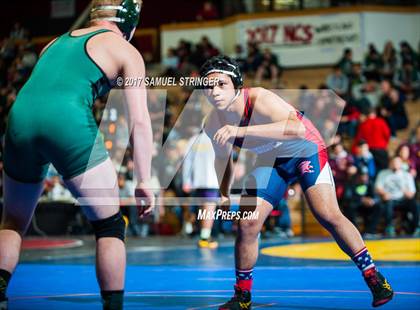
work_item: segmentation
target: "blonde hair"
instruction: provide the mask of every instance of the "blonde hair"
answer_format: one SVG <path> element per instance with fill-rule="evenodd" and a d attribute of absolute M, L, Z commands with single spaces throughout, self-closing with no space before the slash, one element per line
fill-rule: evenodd
<path fill-rule="evenodd" d="M 100 6 L 108 6 L 106 5 L 114 6 L 118 6 L 122 4 L 123 0 L 92 0 L 91 6 L 90 21 L 95 21 L 93 20 L 111 17 L 116 17 L 117 13 L 117 10 L 92 10 Z M 138 4 L 139 3 L 140 7 L 142 6 L 143 2 L 142 0 L 137 0 Z"/>
<path fill-rule="evenodd" d="M 118 11 L 114 10 L 96 10 L 91 12 L 90 17 L 91 22 L 92 20 L 104 18 L 109 17 L 115 17 Z M 91 8 L 93 9 L 99 6 L 111 5 L 116 6 L 120 5 L 122 2 L 122 0 L 92 0 L 92 3 Z"/>

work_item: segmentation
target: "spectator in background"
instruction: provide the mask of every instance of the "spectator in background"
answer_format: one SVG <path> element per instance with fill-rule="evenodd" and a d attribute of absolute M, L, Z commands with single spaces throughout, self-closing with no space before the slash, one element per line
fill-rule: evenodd
<path fill-rule="evenodd" d="M 186 147 L 187 153 L 183 163 L 182 173 L 183 181 L 183 189 L 185 193 L 190 193 L 202 202 L 200 203 L 202 212 L 213 213 L 216 209 L 216 205 L 219 199 L 219 185 L 214 165 L 215 156 L 211 141 L 206 133 L 202 132 L 191 137 Z M 200 239 L 197 245 L 201 248 L 208 248 L 213 249 L 218 247 L 217 241 L 213 240 L 211 236 L 214 221 L 213 217 L 201 219 L 200 226 Z"/>
<path fill-rule="evenodd" d="M 218 49 L 212 44 L 207 36 L 203 36 L 201 39 L 200 44 L 202 47 L 205 60 L 207 60 L 207 59 L 217 55 L 220 53 Z M 200 67 L 202 64 L 201 62 Z"/>
<path fill-rule="evenodd" d="M 370 80 L 379 81 L 380 79 L 380 71 L 382 67 L 382 61 L 381 56 L 377 50 L 374 44 L 370 43 L 368 47 L 368 51 L 366 57 L 365 55 L 364 64 L 364 73 L 367 79 Z"/>
<path fill-rule="evenodd" d="M 188 59 L 191 55 L 192 51 L 192 44 L 189 42 L 185 40 L 181 39 L 176 50 L 176 52 L 177 56 L 181 59 L 186 58 Z"/>
<path fill-rule="evenodd" d="M 199 12 L 197 13 L 196 18 L 199 21 L 212 20 L 217 19 L 219 18 L 219 14 L 217 9 L 213 3 L 212 1 L 206 0 L 203 4 L 203 5 Z"/>
<path fill-rule="evenodd" d="M 250 42 L 248 44 L 248 53 L 246 61 L 246 73 L 255 73 L 259 66 L 262 60 L 262 55 L 257 44 L 258 43 Z"/>
<path fill-rule="evenodd" d="M 168 76 L 172 76 L 177 77 L 177 68 L 179 64 L 179 57 L 178 57 L 175 49 L 171 48 L 169 48 L 167 52 L 167 55 L 163 58 L 162 63 L 164 67 L 164 71 L 163 75 Z"/>
<path fill-rule="evenodd" d="M 4 60 L 6 67 L 10 65 L 15 58 L 16 54 L 16 49 L 15 44 L 13 40 L 9 38 L 5 38 L 2 43 L 1 47 L 0 48 L 0 57 Z"/>
<path fill-rule="evenodd" d="M 255 78 L 256 82 L 257 85 L 261 83 L 261 81 L 264 77 L 268 77 L 270 79 L 273 86 L 277 86 L 278 82 L 278 79 L 281 71 L 279 66 L 278 59 L 276 55 L 272 53 L 270 49 L 266 48 L 263 53 L 262 56 L 261 62 L 257 69 Z"/>
<path fill-rule="evenodd" d="M 178 74 L 181 78 L 182 76 L 186 77 L 195 76 L 199 73 L 198 72 L 197 66 L 196 66 L 189 61 L 189 57 L 187 56 L 185 56 L 180 58 L 180 62 L 178 66 Z"/>
<path fill-rule="evenodd" d="M 312 120 L 312 115 L 316 100 L 317 99 L 315 94 L 308 90 L 308 86 L 306 85 L 301 85 L 299 89 L 300 89 L 298 101 L 300 111 L 304 113 L 306 117 L 307 117 Z"/>
<path fill-rule="evenodd" d="M 246 71 L 246 60 L 247 56 L 242 46 L 243 45 L 238 44 L 236 45 L 235 46 L 235 51 L 230 57 L 235 60 L 238 64 L 242 73 Z"/>
<path fill-rule="evenodd" d="M 420 182 L 420 124 L 418 124 L 415 130 L 414 138 L 412 140 L 408 145 L 410 150 L 410 156 L 411 160 L 414 164 L 415 169 L 417 173 L 417 181 Z"/>
<path fill-rule="evenodd" d="M 205 53 L 204 46 L 203 46 L 200 41 L 195 47 L 195 48 L 190 57 L 189 56 L 189 60 L 195 67 L 199 68 L 201 65 L 206 59 L 205 55 L 203 54 Z"/>
<path fill-rule="evenodd" d="M 387 80 L 381 81 L 381 89 L 383 94 L 380 99 L 379 109 L 380 113 L 380 116 L 384 118 L 387 122 L 390 128 L 392 137 L 395 137 L 397 130 L 404 129 L 408 127 L 408 119 L 405 108 L 404 101 L 404 96 L 400 95 L 399 91 L 397 89 L 393 88 L 391 82 Z"/>
<path fill-rule="evenodd" d="M 345 134 L 350 137 L 353 138 L 355 135 L 360 116 L 360 112 L 357 107 L 354 101 L 350 100 L 345 103 L 345 104 L 340 122 L 338 127 L 337 132 L 341 134 Z"/>
<path fill-rule="evenodd" d="M 9 35 L 9 37 L 10 39 L 19 40 L 27 39 L 28 37 L 28 31 L 22 26 L 20 22 L 16 22 L 13 26 L 13 27 Z"/>
<path fill-rule="evenodd" d="M 261 238 L 269 238 L 275 236 L 282 238 L 290 238 L 294 236 L 289 209 L 287 201 L 287 197 L 285 197 L 279 202 L 278 206 L 275 206 L 266 220 L 264 224 L 263 230 L 261 233 Z"/>
<path fill-rule="evenodd" d="M 344 75 L 339 65 L 337 65 L 333 67 L 333 72 L 329 75 L 328 76 L 326 82 L 327 87 L 332 90 L 338 95 L 344 99 L 346 96 L 349 88 L 349 81 L 346 75 Z"/>
<path fill-rule="evenodd" d="M 403 66 L 396 74 L 394 79 L 394 83 L 398 89 L 400 89 L 406 96 L 415 100 L 420 97 L 420 74 L 418 70 L 413 66 L 413 62 L 408 61 L 404 61 Z"/>
<path fill-rule="evenodd" d="M 390 130 L 387 124 L 383 118 L 377 117 L 376 113 L 374 109 L 370 107 L 364 111 L 366 115 L 364 120 L 360 123 L 353 143 L 352 152 L 354 155 L 356 152 L 356 148 L 361 140 L 365 140 L 367 143 L 374 158 L 377 171 L 388 168 L 388 152 L 387 150 L 390 138 Z"/>
<path fill-rule="evenodd" d="M 357 168 L 357 171 L 346 184 L 344 208 L 344 213 L 351 222 L 357 226 L 357 218 L 360 213 L 364 220 L 364 237 L 368 239 L 377 237 L 377 226 L 381 218 L 381 209 L 374 191 L 373 183 L 369 176 L 369 170 L 367 166 L 361 165 Z"/>
<path fill-rule="evenodd" d="M 134 186 L 130 186 L 132 185 L 128 182 L 127 182 L 125 174 L 120 173 L 118 176 L 119 195 L 120 195 L 121 204 L 126 206 L 125 213 L 127 213 L 128 219 L 128 225 L 127 229 L 131 236 L 141 236 L 141 229 L 138 222 L 138 217 L 136 213 L 136 208 L 135 204 L 131 205 L 127 205 L 126 202 L 132 197 L 134 197 Z"/>
<path fill-rule="evenodd" d="M 309 113 L 307 114 L 316 127 L 322 134 L 327 140 L 331 137 L 335 135 L 337 129 L 336 125 L 339 123 L 342 110 L 345 105 L 345 101 L 338 98 L 336 96 L 334 93 L 327 89 L 325 85 L 320 85 L 316 97 L 314 106 L 310 107 Z"/>
<path fill-rule="evenodd" d="M 366 82 L 366 79 L 362 71 L 362 67 L 360 63 L 353 63 L 351 71 L 351 74 L 349 75 L 350 87 L 350 91 L 349 93 L 352 101 L 356 101 L 361 99 L 362 97 L 362 92 L 363 86 Z"/>
<path fill-rule="evenodd" d="M 417 172 L 415 162 L 412 157 L 410 153 L 410 147 L 406 144 L 402 144 L 397 148 L 396 152 L 396 156 L 400 157 L 401 159 L 402 165 L 401 163 L 402 170 L 403 170 L 410 173 L 415 179 L 417 175 Z"/>
<path fill-rule="evenodd" d="M 402 41 L 400 44 L 400 63 L 410 63 L 414 65 L 415 64 L 417 60 L 415 51 L 413 49 L 407 41 Z"/>
<path fill-rule="evenodd" d="M 359 170 L 363 167 L 365 167 L 367 171 L 368 176 L 371 181 L 375 179 L 376 173 L 376 168 L 374 159 L 372 154 L 369 149 L 369 145 L 364 140 L 360 140 L 357 145 L 356 150 L 356 152 L 354 156 L 354 164 Z"/>
<path fill-rule="evenodd" d="M 280 236 L 278 237 L 286 238 L 290 238 L 294 236 L 294 233 L 292 229 L 292 224 L 289 207 L 287 202 L 287 198 L 283 198 L 279 203 L 279 208 L 280 214 L 277 218 L 277 225 L 274 229 L 274 231 Z"/>
<path fill-rule="evenodd" d="M 411 219 L 411 231 L 418 235 L 419 231 L 418 223 L 419 217 L 419 211 L 415 199 L 416 190 L 413 176 L 402 169 L 402 162 L 400 157 L 394 157 L 390 163 L 389 169 L 382 170 L 377 177 L 375 185 L 375 189 L 381 199 L 381 203 L 385 218 L 385 232 L 387 236 L 394 237 L 396 234 L 393 222 L 393 215 L 396 207 L 400 208 L 412 214 Z"/>
<path fill-rule="evenodd" d="M 352 57 L 353 56 L 352 51 L 350 48 L 345 48 L 347 49 L 344 49 L 342 58 L 339 61 L 337 65 L 338 65 L 343 73 L 344 74 L 349 77 L 351 75 L 352 71 L 353 62 Z"/>
<path fill-rule="evenodd" d="M 329 162 L 334 177 L 335 183 L 336 192 L 338 201 L 341 202 L 344 197 L 347 182 L 350 177 L 355 174 L 357 170 L 353 163 L 353 156 L 346 151 L 341 143 L 332 146 L 331 153 L 329 158 Z"/>
<path fill-rule="evenodd" d="M 62 181 L 59 176 L 60 175 L 54 174 L 50 179 L 46 181 L 46 185 L 45 188 L 47 195 L 48 199 L 49 199 L 53 201 L 64 201 L 69 200 L 73 201 L 73 199 L 72 195 L 68 189 L 64 186 Z"/>
<path fill-rule="evenodd" d="M 385 44 L 382 56 L 382 62 L 381 75 L 382 79 L 387 80 L 393 80 L 395 72 L 396 72 L 397 64 L 397 56 L 396 51 L 391 41 L 389 41 Z"/>
<path fill-rule="evenodd" d="M 382 94 L 377 82 L 373 80 L 367 80 L 362 86 L 360 94 L 361 94 L 361 98 L 357 103 L 357 105 L 361 112 L 369 107 L 373 107 L 375 110 L 379 104 L 379 100 Z"/>

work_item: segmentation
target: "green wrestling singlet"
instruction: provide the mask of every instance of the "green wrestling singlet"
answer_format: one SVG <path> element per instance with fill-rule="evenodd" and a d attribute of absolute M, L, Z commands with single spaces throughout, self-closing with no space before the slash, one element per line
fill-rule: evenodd
<path fill-rule="evenodd" d="M 94 36 L 110 30 L 101 29 L 81 36 L 72 36 L 70 32 L 62 35 L 47 48 L 37 63 L 29 79 L 20 91 L 10 111 L 5 138 L 4 169 L 8 176 L 20 182 L 34 183 L 42 181 L 46 174 L 51 162 L 64 179 L 69 179 L 78 175 L 106 160 L 108 156 L 92 112 L 92 107 L 96 98 L 105 94 L 112 88 L 103 70 L 98 66 L 88 54 L 86 47 L 88 41 Z"/>

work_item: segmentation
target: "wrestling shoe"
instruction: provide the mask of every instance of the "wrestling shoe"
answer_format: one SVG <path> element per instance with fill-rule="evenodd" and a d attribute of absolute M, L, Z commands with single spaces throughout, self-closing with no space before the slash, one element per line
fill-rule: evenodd
<path fill-rule="evenodd" d="M 373 296 L 373 300 L 372 305 L 373 307 L 377 307 L 382 305 L 386 303 L 392 299 L 394 293 L 390 285 L 384 277 L 375 268 L 371 268 L 363 273 L 364 279 L 371 291 Z"/>
<path fill-rule="evenodd" d="M 218 246 L 218 242 L 210 238 L 211 239 L 200 239 L 198 242 L 198 246 L 199 248 L 203 248 L 216 249 Z"/>
<path fill-rule="evenodd" d="M 243 290 L 239 287 L 236 285 L 234 286 L 235 292 L 235 293 L 233 297 L 227 302 L 219 307 L 219 310 L 246 310 L 251 309 L 251 293 L 248 291 Z"/>

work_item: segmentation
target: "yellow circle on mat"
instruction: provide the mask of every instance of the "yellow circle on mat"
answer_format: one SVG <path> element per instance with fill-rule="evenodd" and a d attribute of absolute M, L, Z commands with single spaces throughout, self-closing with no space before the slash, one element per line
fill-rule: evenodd
<path fill-rule="evenodd" d="M 317 243 L 308 243 L 288 245 L 270 247 L 262 249 L 260 253 L 271 256 L 294 258 L 331 260 L 348 260 L 348 256 L 344 252 L 343 253 L 335 242 L 321 242 Z M 388 261 L 420 261 L 420 239 L 389 239 L 385 240 L 365 241 L 371 255 L 377 260 Z"/>

